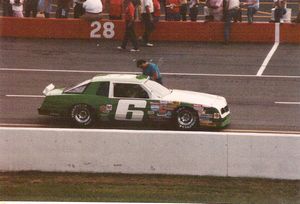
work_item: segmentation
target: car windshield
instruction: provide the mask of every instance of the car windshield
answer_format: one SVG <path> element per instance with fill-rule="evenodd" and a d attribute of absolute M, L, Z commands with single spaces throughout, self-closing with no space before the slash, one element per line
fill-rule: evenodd
<path fill-rule="evenodd" d="M 91 80 L 87 80 L 73 87 L 65 89 L 65 91 L 63 92 L 68 93 L 82 93 L 90 82 L 91 82 Z"/>
<path fill-rule="evenodd" d="M 145 83 L 145 85 L 152 93 L 153 94 L 160 98 L 164 97 L 165 96 L 170 94 L 171 92 L 171 90 L 154 81 L 150 80 L 147 80 Z"/>

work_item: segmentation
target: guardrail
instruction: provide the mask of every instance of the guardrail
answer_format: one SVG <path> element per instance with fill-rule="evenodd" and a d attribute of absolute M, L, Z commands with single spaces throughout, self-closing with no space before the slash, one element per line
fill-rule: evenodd
<path fill-rule="evenodd" d="M 112 21 L 108 20 L 96 21 L 91 23 L 78 19 L 54 19 L 22 18 L 0 17 L 0 37 L 43 38 L 83 39 L 102 39 L 121 40 L 123 36 L 125 27 L 124 22 L 116 20 Z M 219 42 L 223 42 L 223 32 L 224 24 L 221 22 L 211 22 L 207 23 L 201 22 L 173 22 L 161 21 L 156 25 L 156 29 L 152 36 L 152 40 L 159 41 L 186 41 Z M 246 42 L 267 43 L 271 43 L 275 41 L 275 23 L 255 23 L 251 24 L 245 23 L 233 23 L 232 27 L 231 38 L 231 42 Z M 280 42 L 289 43 L 300 43 L 300 24 L 281 24 L 280 29 Z M 143 27 L 140 22 L 137 22 L 136 27 L 138 36 L 141 36 L 143 31 Z"/>
<path fill-rule="evenodd" d="M 239 177 L 259 177 L 281 179 L 300 179 L 300 135 L 237 133 L 228 133 L 164 131 L 147 131 L 111 130 L 55 129 L 5 128 L 0 128 L 0 171 L 23 171 L 30 170 L 68 172 L 84 172 L 144 174 L 167 174 L 190 175 L 205 175 Z"/>

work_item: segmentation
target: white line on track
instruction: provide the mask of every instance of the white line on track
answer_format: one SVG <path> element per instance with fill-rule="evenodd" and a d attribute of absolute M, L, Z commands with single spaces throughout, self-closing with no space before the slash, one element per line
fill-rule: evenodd
<path fill-rule="evenodd" d="M 275 102 L 273 103 L 277 104 L 290 105 L 300 105 L 300 102 Z"/>
<path fill-rule="evenodd" d="M 277 49 L 279 45 L 279 43 L 275 43 L 265 59 L 258 72 L 257 71 L 257 76 L 262 76 L 262 75 L 266 68 L 273 55 Z"/>
<path fill-rule="evenodd" d="M 258 71 L 256 75 L 258 76 L 262 76 L 262 75 L 266 68 L 269 62 L 276 51 L 279 45 L 280 39 L 280 23 L 275 23 L 275 42 L 272 48 L 266 57 L 263 63 Z"/>
<path fill-rule="evenodd" d="M 71 73 L 86 73 L 105 74 L 140 74 L 140 72 L 134 72 L 114 71 L 105 71 L 85 70 L 64 70 L 44 69 L 31 69 L 11 68 L 0 68 L 0 71 L 15 71 L 34 72 L 52 72 Z M 193 73 L 177 73 L 163 72 L 162 75 L 177 76 L 202 76 L 221 77 L 255 77 L 274 78 L 300 78 L 300 76 L 291 76 L 273 75 L 264 75 L 260 76 L 254 75 L 248 75 L 228 74 L 213 74 Z"/>
<path fill-rule="evenodd" d="M 2 126 L 3 127 L 7 127 L 16 128 L 20 128 L 24 127 L 25 129 L 25 127 L 30 128 L 46 128 L 47 126 L 47 124 L 32 124 L 28 123 L 30 124 L 14 123 L 0 123 L 0 130 Z M 1 201 L 0 203 L 2 204 Z"/>
<path fill-rule="evenodd" d="M 42 98 L 46 96 L 43 95 L 4 95 L 7 97 L 13 97 L 28 98 Z"/>
<path fill-rule="evenodd" d="M 222 131 L 222 132 L 241 133 L 266 133 L 271 134 L 269 133 L 280 134 L 299 134 L 300 136 L 300 131 L 284 131 L 268 130 L 259 130 L 243 129 L 225 129 L 223 130 Z"/>

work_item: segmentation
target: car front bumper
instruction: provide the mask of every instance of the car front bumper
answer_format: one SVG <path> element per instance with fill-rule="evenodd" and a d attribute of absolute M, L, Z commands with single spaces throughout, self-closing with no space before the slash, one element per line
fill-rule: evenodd
<path fill-rule="evenodd" d="M 231 121 L 231 117 L 230 114 L 225 117 L 217 120 L 215 119 L 209 120 L 205 120 L 199 121 L 200 125 L 200 127 L 210 127 L 219 128 L 223 128 L 229 125 Z"/>

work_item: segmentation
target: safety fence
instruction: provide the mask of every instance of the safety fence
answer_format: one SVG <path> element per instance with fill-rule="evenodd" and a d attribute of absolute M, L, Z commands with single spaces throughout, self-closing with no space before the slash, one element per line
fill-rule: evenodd
<path fill-rule="evenodd" d="M 104 20 L 92 22 L 88 22 L 78 19 L 44 19 L 22 18 L 0 17 L 0 37 L 42 38 L 78 39 L 92 39 L 121 40 L 124 34 L 125 25 L 124 21 L 112 20 Z M 223 42 L 223 35 L 224 23 L 218 22 L 171 22 L 161 21 L 156 25 L 156 29 L 151 37 L 153 41 L 182 41 L 205 42 Z M 283 43 L 300 43 L 300 24 L 294 24 L 288 23 L 279 25 L 280 32 L 275 32 L 275 23 L 255 23 L 251 24 L 245 23 L 232 23 L 231 42 L 269 43 L 275 42 L 276 36 Z M 141 36 L 143 31 L 143 27 L 141 23 L 137 21 L 136 25 L 136 29 L 138 36 Z"/>

